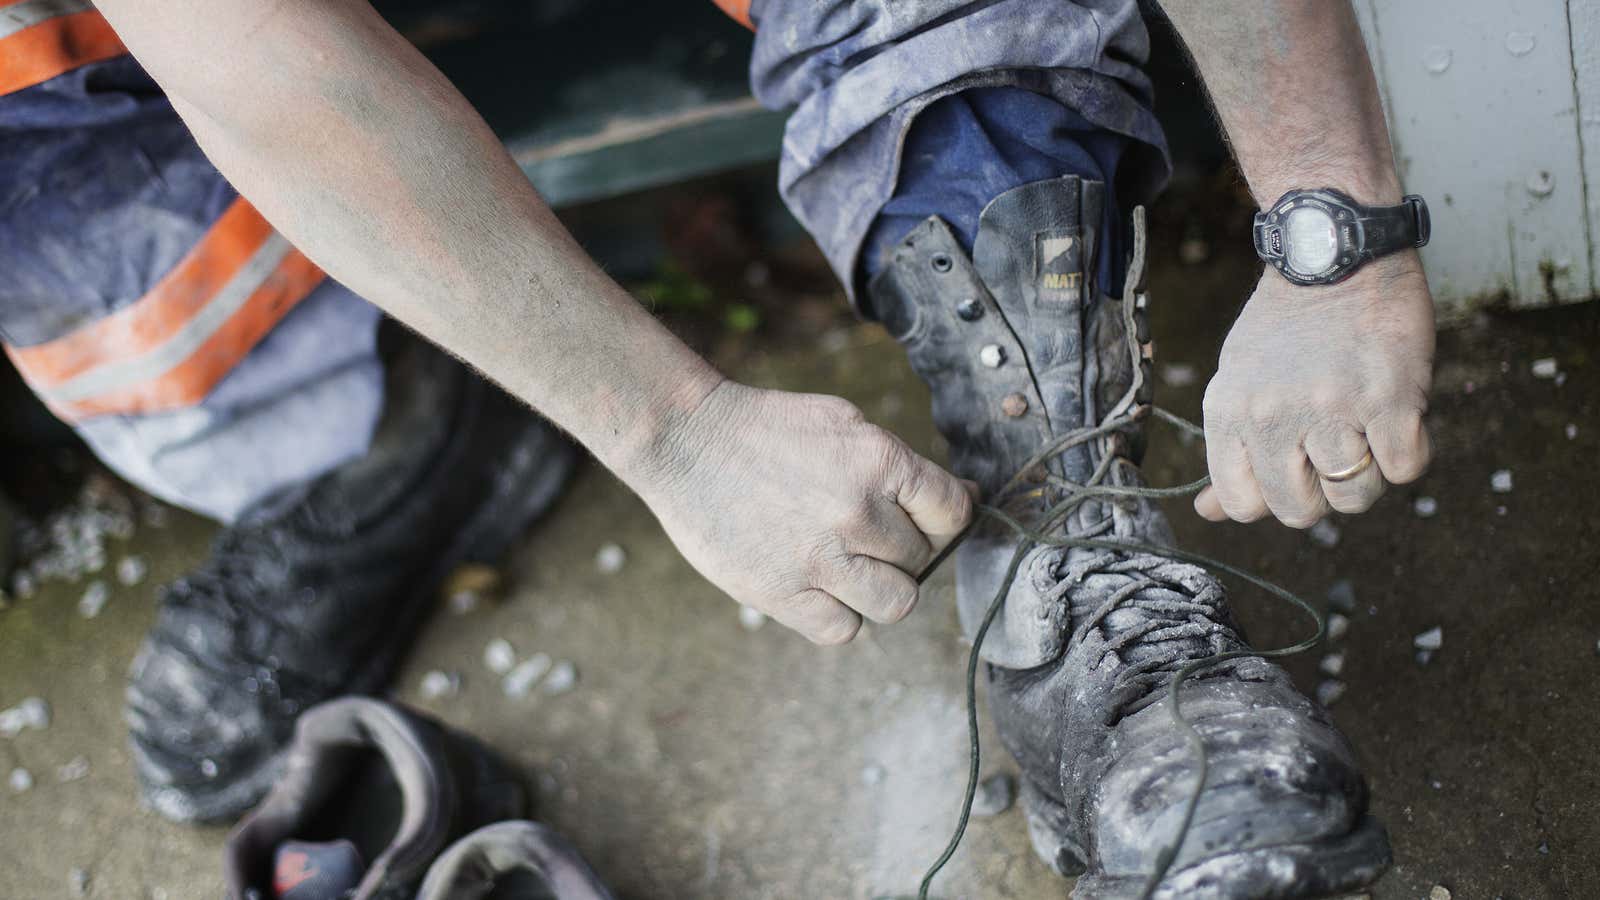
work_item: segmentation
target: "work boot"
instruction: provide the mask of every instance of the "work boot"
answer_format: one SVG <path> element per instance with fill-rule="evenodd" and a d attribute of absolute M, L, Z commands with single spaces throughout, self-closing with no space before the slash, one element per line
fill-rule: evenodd
<path fill-rule="evenodd" d="M 613 896 L 568 841 L 547 827 L 531 821 L 507 821 L 481 828 L 460 839 L 437 860 L 425 879 L 416 900 L 613 900 Z"/>
<path fill-rule="evenodd" d="M 486 746 L 415 711 L 373 699 L 347 696 L 310 708 L 297 722 L 282 774 L 263 803 L 244 818 L 229 836 L 224 847 L 224 875 L 230 900 L 411 900 L 430 866 L 462 833 L 526 813 L 526 791 L 513 771 Z"/>
<path fill-rule="evenodd" d="M 575 448 L 544 420 L 440 351 L 404 334 L 401 349 L 387 365 L 386 405 L 368 453 L 292 493 L 272 500 L 217 536 L 208 561 L 168 587 L 157 621 L 132 665 L 126 710 L 137 773 L 147 805 L 174 821 L 215 821 L 235 818 L 261 797 L 277 775 L 281 753 L 298 713 L 330 697 L 374 692 L 384 687 L 439 594 L 441 581 L 463 561 L 493 561 L 551 503 L 575 462 Z"/>
<path fill-rule="evenodd" d="M 868 287 L 874 308 L 933 391 L 933 418 L 949 442 L 952 468 L 1021 520 L 1035 522 L 1070 493 L 1061 482 L 1140 486 L 1139 459 L 1152 388 L 1144 320 L 1142 210 L 1135 212 L 1134 253 L 1120 300 L 1094 284 L 1104 185 L 1070 176 L 1024 185 L 995 198 L 983 212 L 970 261 L 945 222 L 932 216 L 906 237 Z M 1163 698 L 1177 670 L 1191 662 L 1247 646 L 1229 612 L 1223 586 L 1204 569 L 1151 553 L 1031 545 L 981 647 L 996 728 L 1024 772 L 1022 793 L 1035 850 L 1059 873 L 1079 876 L 1075 897 L 1139 897 L 1162 852 L 1175 841 L 1201 764 Z M 1366 813 L 1366 788 L 1350 747 L 1322 708 L 1297 692 L 1285 672 L 1256 657 L 1203 668 L 1180 685 L 1181 710 L 1203 737 L 1210 769 L 1191 828 L 1155 897 L 1314 897 L 1367 885 L 1390 861 L 1386 834 Z M 963 629 L 974 638 L 1022 539 L 988 521 L 956 551 L 957 600 Z M 1089 499 L 1051 529 L 1053 534 L 1172 547 L 1174 540 L 1162 512 L 1143 497 Z M 1094 434 L 1032 466 L 1007 493 L 1008 484 L 1051 441 L 1090 431 Z"/>

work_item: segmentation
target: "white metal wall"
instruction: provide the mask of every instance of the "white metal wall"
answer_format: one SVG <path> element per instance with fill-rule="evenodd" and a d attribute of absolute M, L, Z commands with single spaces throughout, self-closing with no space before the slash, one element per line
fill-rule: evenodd
<path fill-rule="evenodd" d="M 1588 299 L 1597 293 L 1595 224 L 1600 224 L 1600 0 L 1355 0 L 1388 112 L 1400 174 L 1407 191 L 1425 195 L 1432 211 L 1434 240 L 1423 256 L 1443 319 L 1450 319 L 1505 298 L 1519 308 Z"/>

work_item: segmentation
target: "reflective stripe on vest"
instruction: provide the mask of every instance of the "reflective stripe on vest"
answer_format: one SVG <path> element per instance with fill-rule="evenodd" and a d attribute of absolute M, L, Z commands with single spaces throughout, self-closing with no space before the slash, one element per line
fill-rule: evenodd
<path fill-rule="evenodd" d="M 236 199 L 190 252 L 146 294 L 132 304 L 45 344 L 5 348 L 21 375 L 56 414 L 70 423 L 103 414 L 149 414 L 196 405 L 299 302 L 321 282 L 325 275 L 275 231 L 243 198 Z"/>
<path fill-rule="evenodd" d="M 12 93 L 43 82 L 83 65 L 125 54 L 125 47 L 106 21 L 88 0 L 22 0 L 15 2 L 0 1 L 0 95 Z"/>

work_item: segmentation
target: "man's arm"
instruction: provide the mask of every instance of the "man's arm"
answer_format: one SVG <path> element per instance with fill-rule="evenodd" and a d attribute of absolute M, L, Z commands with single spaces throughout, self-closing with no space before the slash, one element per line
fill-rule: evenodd
<path fill-rule="evenodd" d="M 728 382 L 652 318 L 589 260 L 558 222 L 475 111 L 445 78 L 362 0 L 99 0 L 99 6 L 128 47 L 164 89 L 212 162 L 299 249 L 351 289 L 479 369 L 566 429 L 643 496 L 691 562 L 718 586 L 820 642 L 849 641 L 863 616 L 891 622 L 908 613 L 918 594 L 911 575 L 965 524 L 971 504 L 964 485 L 838 400 L 756 390 Z"/>
<path fill-rule="evenodd" d="M 1336 286 L 1297 287 L 1267 269 L 1225 342 L 1217 374 L 1205 393 L 1207 452 L 1213 485 L 1196 498 L 1196 509 L 1209 519 L 1251 521 L 1270 514 L 1295 527 L 1307 527 L 1331 508 L 1354 514 L 1370 507 L 1388 483 L 1410 482 L 1424 471 L 1432 453 L 1424 423 L 1435 339 L 1432 302 L 1416 250 L 1381 257 Z M 1352 9 L 1345 0 L 1161 0 L 1193 56 L 1253 194 L 1262 209 L 1292 188 L 1336 187 L 1366 205 L 1395 205 L 1402 198 L 1373 71 Z M 1330 482 L 1317 477 L 1359 464 L 1369 446 L 1377 464 L 1349 482 Z"/>

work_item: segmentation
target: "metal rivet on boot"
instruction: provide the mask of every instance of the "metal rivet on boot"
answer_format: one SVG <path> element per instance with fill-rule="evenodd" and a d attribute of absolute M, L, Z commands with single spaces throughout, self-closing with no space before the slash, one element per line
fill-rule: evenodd
<path fill-rule="evenodd" d="M 1028 400 L 1020 393 L 1011 393 L 1002 398 L 1001 409 L 1006 416 L 1014 418 L 1022 416 L 1028 410 Z"/>
<path fill-rule="evenodd" d="M 1004 363 L 1006 357 L 1004 348 L 997 344 L 989 344 L 982 347 L 979 352 L 979 360 L 986 368 L 997 368 Z"/>
<path fill-rule="evenodd" d="M 976 321 L 984 316 L 984 309 L 980 301 L 975 298 L 968 298 L 959 302 L 956 308 L 956 312 L 961 319 L 968 322 Z"/>
<path fill-rule="evenodd" d="M 949 272 L 953 266 L 953 260 L 948 254 L 940 253 L 936 253 L 930 259 L 930 264 L 935 271 L 942 273 Z"/>

